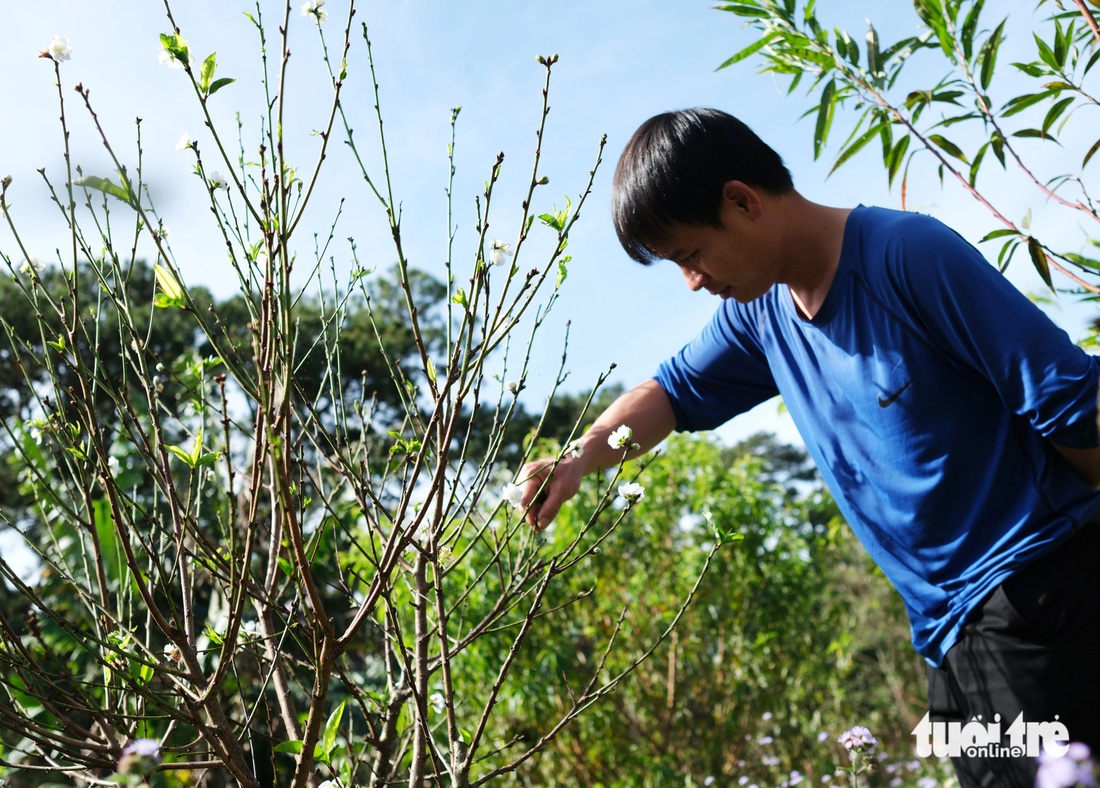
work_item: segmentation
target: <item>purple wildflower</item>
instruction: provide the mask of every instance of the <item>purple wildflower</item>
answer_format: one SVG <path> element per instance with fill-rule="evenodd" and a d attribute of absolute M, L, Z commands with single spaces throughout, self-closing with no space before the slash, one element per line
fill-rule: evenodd
<path fill-rule="evenodd" d="M 1087 788 L 1097 788 L 1096 768 L 1087 745 L 1079 742 L 1072 742 L 1068 747 L 1064 755 L 1056 756 L 1045 750 L 1039 755 L 1036 779 L 1036 788 L 1072 788 L 1083 785 Z"/>
<path fill-rule="evenodd" d="M 837 740 L 850 752 L 857 751 L 855 752 L 872 751 L 877 745 L 877 740 L 865 726 L 855 726 L 840 735 Z"/>

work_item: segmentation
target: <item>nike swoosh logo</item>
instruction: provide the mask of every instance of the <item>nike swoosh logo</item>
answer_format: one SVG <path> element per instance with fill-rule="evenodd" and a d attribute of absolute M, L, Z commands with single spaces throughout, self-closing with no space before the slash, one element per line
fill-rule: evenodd
<path fill-rule="evenodd" d="M 883 408 L 887 408 L 896 402 L 901 395 L 911 384 L 913 380 L 910 380 L 892 394 L 887 397 L 878 396 L 878 405 Z"/>

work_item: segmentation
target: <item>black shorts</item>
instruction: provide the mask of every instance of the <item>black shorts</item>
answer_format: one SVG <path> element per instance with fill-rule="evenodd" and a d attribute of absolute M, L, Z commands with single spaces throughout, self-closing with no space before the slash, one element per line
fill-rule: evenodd
<path fill-rule="evenodd" d="M 1024 722 L 1063 722 L 1071 740 L 1087 743 L 1094 754 L 1100 755 L 1100 525 L 1092 522 L 1053 552 L 1024 567 L 998 587 L 969 618 L 941 668 L 929 668 L 929 708 L 931 722 L 969 722 L 979 716 L 985 725 L 999 717 L 1002 735 L 1022 712 Z M 1005 755 L 1003 749 L 991 758 L 987 752 L 952 758 L 962 787 L 985 786 L 1032 788 L 1035 784 L 1036 758 Z"/>

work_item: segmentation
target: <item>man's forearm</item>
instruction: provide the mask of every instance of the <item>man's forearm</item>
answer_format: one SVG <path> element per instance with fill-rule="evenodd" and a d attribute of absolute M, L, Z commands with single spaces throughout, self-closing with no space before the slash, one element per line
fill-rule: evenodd
<path fill-rule="evenodd" d="M 668 396 L 655 379 L 650 379 L 627 391 L 608 407 L 579 441 L 582 451 L 581 460 L 586 473 L 615 466 L 620 462 L 623 456 L 623 448 L 613 448 L 608 441 L 613 432 L 624 425 L 632 430 L 631 443 L 639 447 L 630 451 L 629 456 L 634 457 L 650 450 L 673 431 L 676 421 Z"/>

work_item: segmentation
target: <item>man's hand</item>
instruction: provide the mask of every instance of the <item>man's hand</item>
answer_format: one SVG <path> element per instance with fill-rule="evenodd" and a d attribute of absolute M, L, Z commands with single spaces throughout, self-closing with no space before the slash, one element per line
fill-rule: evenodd
<path fill-rule="evenodd" d="M 524 466 L 520 479 L 524 490 L 523 505 L 527 510 L 527 521 L 539 532 L 555 518 L 563 504 L 578 492 L 584 471 L 578 459 L 567 454 L 559 461 L 555 459 L 544 459 L 532 462 Z"/>

